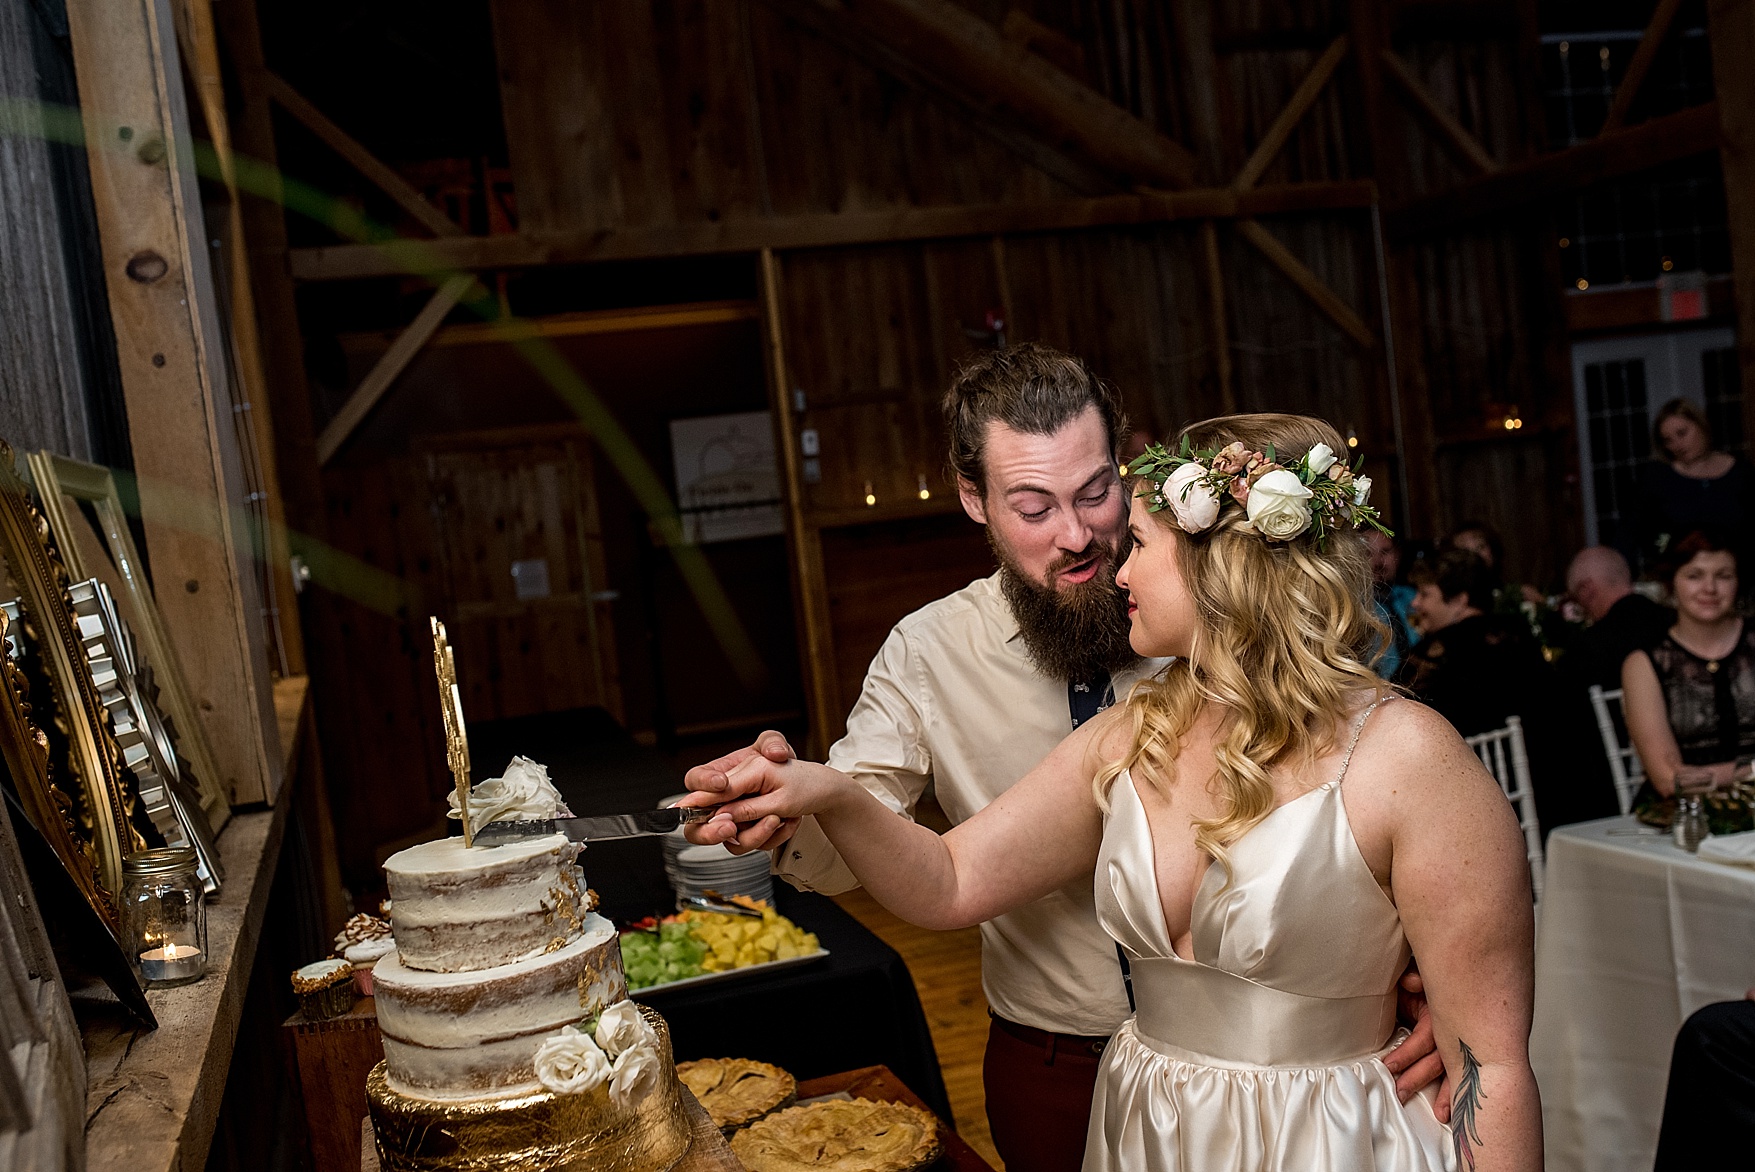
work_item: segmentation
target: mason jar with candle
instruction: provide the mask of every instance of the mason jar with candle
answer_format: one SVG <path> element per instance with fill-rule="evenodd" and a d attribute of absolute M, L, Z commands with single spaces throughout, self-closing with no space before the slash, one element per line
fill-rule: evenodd
<path fill-rule="evenodd" d="M 137 957 L 142 976 L 155 987 L 185 984 L 199 979 L 206 973 L 207 941 L 203 885 L 198 877 L 195 851 L 188 848 L 156 848 L 129 855 L 123 860 L 122 919 L 126 944 L 132 956 Z"/>

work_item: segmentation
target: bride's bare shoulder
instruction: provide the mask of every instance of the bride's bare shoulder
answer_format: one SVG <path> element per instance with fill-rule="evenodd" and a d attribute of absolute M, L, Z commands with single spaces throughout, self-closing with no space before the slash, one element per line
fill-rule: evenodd
<path fill-rule="evenodd" d="M 1436 787 L 1452 791 L 1473 789 L 1483 783 L 1497 793 L 1497 787 L 1455 728 L 1435 710 L 1412 699 L 1400 698 L 1380 706 L 1365 727 L 1349 773 L 1357 788 L 1375 790 L 1387 796 L 1420 795 Z"/>

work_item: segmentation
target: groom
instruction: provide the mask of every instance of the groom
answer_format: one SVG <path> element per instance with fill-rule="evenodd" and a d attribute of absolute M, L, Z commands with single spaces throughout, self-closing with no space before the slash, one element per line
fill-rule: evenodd
<path fill-rule="evenodd" d="M 1127 553 L 1129 503 L 1116 458 L 1127 425 L 1117 393 L 1077 359 L 1033 343 L 982 354 L 959 372 L 944 400 L 951 461 L 965 512 L 984 527 L 1000 570 L 901 619 L 879 651 L 829 762 L 908 818 L 929 785 L 953 824 L 967 820 L 1030 771 L 1073 729 L 1166 662 L 1140 659 L 1131 651 L 1125 594 L 1115 584 L 1115 571 Z M 991 1135 L 1009 1172 L 1062 1172 L 1080 1166 L 1099 1056 L 1131 1008 L 1117 947 L 1096 921 L 1091 880 L 1085 880 L 981 925 L 983 985 L 992 1018 L 983 1071 Z M 731 849 L 774 851 L 774 872 L 800 887 L 834 895 L 859 885 L 812 819 L 783 824 L 771 819 L 742 829 Z M 690 790 L 722 791 L 728 771 L 755 751 L 782 762 L 793 753 L 779 733 L 766 733 L 755 745 L 689 771 Z M 1405 1095 L 1438 1076 L 1429 1026 L 1422 1023 L 1417 1037 L 1390 1056 Z"/>

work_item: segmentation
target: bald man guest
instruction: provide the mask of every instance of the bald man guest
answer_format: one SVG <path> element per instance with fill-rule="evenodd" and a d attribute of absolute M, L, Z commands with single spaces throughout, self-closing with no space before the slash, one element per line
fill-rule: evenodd
<path fill-rule="evenodd" d="M 1634 591 L 1629 564 L 1621 553 L 1605 545 L 1583 548 L 1573 559 L 1567 570 L 1567 591 L 1583 610 L 1591 623 L 1571 652 L 1575 658 L 1568 673 L 1584 689 L 1595 683 L 1608 691 L 1621 687 L 1621 666 L 1632 651 L 1646 649 L 1661 639 L 1675 620 L 1674 611 Z"/>

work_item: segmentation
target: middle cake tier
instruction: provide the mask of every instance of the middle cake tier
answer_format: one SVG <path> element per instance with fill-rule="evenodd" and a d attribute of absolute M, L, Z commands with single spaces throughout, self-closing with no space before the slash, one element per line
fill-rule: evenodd
<path fill-rule="evenodd" d="M 400 1093 L 432 1099 L 466 1098 L 536 1088 L 533 1055 L 545 1037 L 627 998 L 618 935 L 607 919 L 588 913 L 580 936 L 558 950 L 504 965 L 467 972 L 442 972 L 411 968 L 395 952 L 379 961 L 374 971 L 378 1021 L 383 1037 L 388 1085 Z"/>

